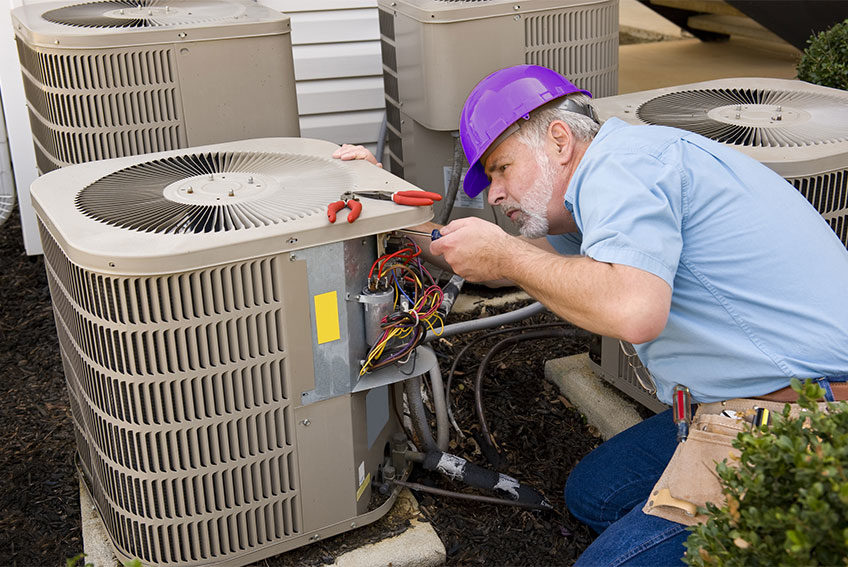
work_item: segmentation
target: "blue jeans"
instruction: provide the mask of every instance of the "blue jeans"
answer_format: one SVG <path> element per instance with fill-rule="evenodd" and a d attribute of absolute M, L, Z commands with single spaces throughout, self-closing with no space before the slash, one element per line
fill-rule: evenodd
<path fill-rule="evenodd" d="M 583 459 L 570 474 L 565 487 L 565 502 L 572 515 L 595 530 L 599 535 L 577 561 L 576 566 L 582 567 L 643 565 L 653 567 L 680 566 L 685 549 L 683 545 L 689 534 L 685 526 L 643 513 L 641 509 L 676 448 L 676 430 L 669 410 L 649 418 L 606 441 Z"/>

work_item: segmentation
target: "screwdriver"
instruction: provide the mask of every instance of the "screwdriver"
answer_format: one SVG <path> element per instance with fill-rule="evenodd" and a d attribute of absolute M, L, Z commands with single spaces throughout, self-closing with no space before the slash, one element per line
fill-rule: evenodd
<path fill-rule="evenodd" d="M 677 441 L 680 443 L 685 442 L 688 437 L 690 424 L 692 419 L 691 410 L 691 395 L 688 387 L 678 384 L 673 387 L 673 420 L 677 427 Z"/>
<path fill-rule="evenodd" d="M 442 237 L 442 235 L 438 229 L 434 229 L 429 233 L 422 231 L 415 230 L 409 229 L 400 229 L 396 232 L 401 232 L 409 234 L 429 237 L 433 241 L 437 240 L 437 239 Z"/>

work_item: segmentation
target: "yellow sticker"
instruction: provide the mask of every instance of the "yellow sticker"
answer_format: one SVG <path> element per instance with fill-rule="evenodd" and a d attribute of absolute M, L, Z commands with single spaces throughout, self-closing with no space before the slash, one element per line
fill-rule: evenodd
<path fill-rule="evenodd" d="M 366 488 L 370 483 L 371 476 L 369 471 L 365 477 L 365 478 L 359 487 L 356 494 L 356 500 L 359 501 Z"/>
<path fill-rule="evenodd" d="M 317 338 L 318 345 L 340 339 L 340 327 L 338 309 L 337 292 L 333 291 L 314 296 L 315 317 Z"/>

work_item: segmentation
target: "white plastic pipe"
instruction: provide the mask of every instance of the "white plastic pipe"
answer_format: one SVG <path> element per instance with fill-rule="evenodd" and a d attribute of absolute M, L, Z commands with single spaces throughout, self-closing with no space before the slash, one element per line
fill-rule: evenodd
<path fill-rule="evenodd" d="M 15 204 L 15 184 L 12 172 L 12 168 L 6 124 L 2 110 L 2 99 L 0 99 L 0 226 L 9 218 Z"/>

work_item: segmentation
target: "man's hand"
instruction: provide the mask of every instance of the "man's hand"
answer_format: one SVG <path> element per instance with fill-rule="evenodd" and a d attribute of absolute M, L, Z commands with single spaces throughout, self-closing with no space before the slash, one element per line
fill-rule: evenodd
<path fill-rule="evenodd" d="M 332 157 L 338 159 L 345 161 L 352 160 L 364 160 L 382 168 L 382 164 L 377 162 L 376 157 L 367 149 L 363 146 L 359 145 L 344 144 L 333 153 Z"/>
<path fill-rule="evenodd" d="M 455 220 L 441 229 L 442 237 L 430 243 L 430 252 L 444 257 L 455 273 L 472 282 L 508 280 L 519 286 L 561 317 L 580 327 L 596 333 L 623 339 L 634 344 L 649 341 L 656 337 L 665 326 L 671 303 L 671 287 L 658 276 L 631 266 L 601 262 L 585 256 L 562 256 L 521 238 L 510 236 L 494 224 L 473 217 Z"/>
<path fill-rule="evenodd" d="M 503 279 L 502 265 L 504 257 L 517 245 L 522 245 L 521 240 L 509 235 L 496 225 L 475 217 L 468 217 L 455 220 L 439 230 L 443 236 L 430 244 L 431 253 L 442 256 L 454 272 L 470 282 L 489 282 Z"/>

